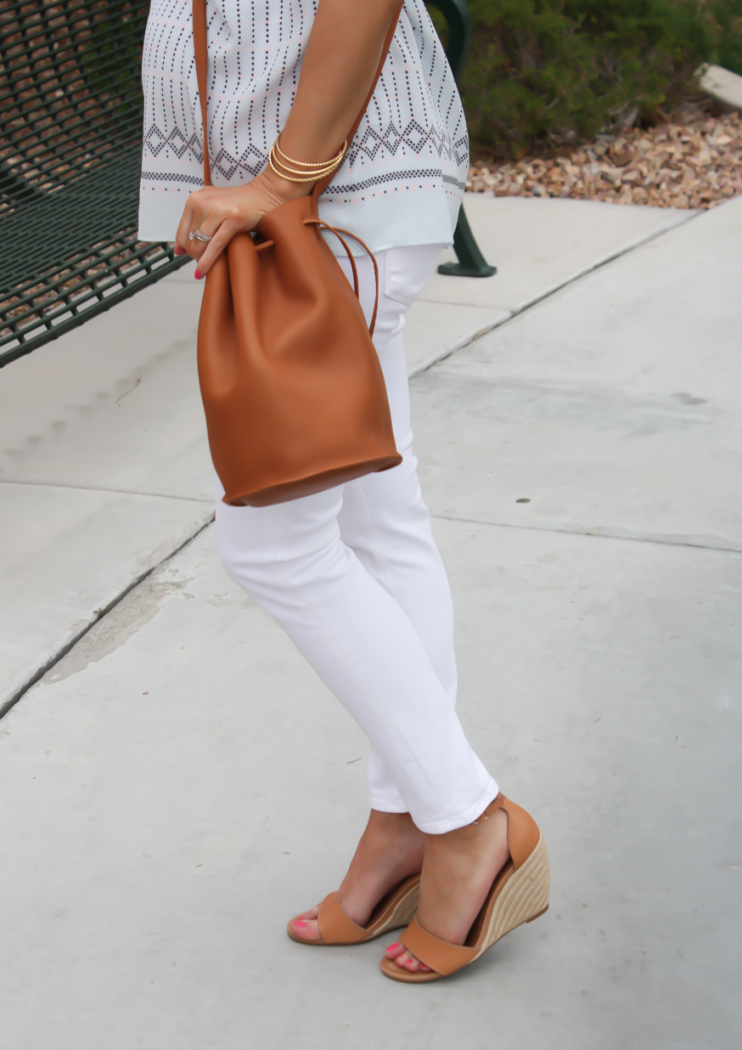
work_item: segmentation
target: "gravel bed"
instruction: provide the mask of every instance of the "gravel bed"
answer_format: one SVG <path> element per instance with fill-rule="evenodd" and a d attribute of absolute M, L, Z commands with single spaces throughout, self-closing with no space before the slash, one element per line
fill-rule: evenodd
<path fill-rule="evenodd" d="M 742 193 L 742 119 L 738 113 L 712 116 L 704 104 L 688 104 L 673 113 L 666 122 L 648 129 L 636 129 L 616 135 L 600 135 L 592 142 L 551 157 L 527 157 L 520 161 L 490 164 L 476 163 L 470 168 L 467 192 L 493 192 L 498 196 L 534 196 L 600 200 L 622 204 L 638 204 L 686 209 L 707 209 L 724 200 Z"/>

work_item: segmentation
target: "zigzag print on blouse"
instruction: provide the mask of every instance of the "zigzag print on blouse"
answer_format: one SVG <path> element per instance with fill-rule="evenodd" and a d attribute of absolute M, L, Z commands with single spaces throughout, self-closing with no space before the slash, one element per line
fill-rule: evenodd
<path fill-rule="evenodd" d="M 445 156 L 458 166 L 468 161 L 468 135 L 455 143 L 440 134 L 436 128 L 423 129 L 416 121 L 410 121 L 406 128 L 399 131 L 391 121 L 383 134 L 371 127 L 367 127 L 361 141 L 355 140 L 348 152 L 348 166 L 352 168 L 361 153 L 373 161 L 381 150 L 385 150 L 394 157 L 400 148 L 406 146 L 419 156 L 428 144 L 432 145 L 439 157 Z M 146 148 L 155 158 L 165 148 L 171 149 L 180 160 L 188 151 L 200 165 L 203 161 L 203 150 L 201 140 L 194 133 L 187 141 L 178 127 L 174 128 L 167 137 L 155 124 L 151 124 L 143 140 Z M 268 155 L 251 144 L 239 159 L 232 156 L 223 147 L 212 161 L 212 166 L 229 182 L 237 172 L 246 173 L 253 177 L 259 174 L 268 162 Z"/>
<path fill-rule="evenodd" d="M 226 182 L 245 181 L 264 169 L 269 149 L 285 123 L 296 93 L 303 49 L 316 8 L 314 0 L 207 0 L 209 55 L 209 139 L 213 170 Z M 423 155 L 438 168 L 438 175 L 457 176 L 457 184 L 465 178 L 468 154 L 466 126 L 455 84 L 423 0 L 406 0 L 390 53 L 373 98 L 337 178 L 345 187 L 376 174 L 395 172 L 404 180 L 408 171 L 419 169 Z M 152 0 L 144 46 L 142 76 L 145 99 L 144 180 L 171 170 L 173 175 L 182 170 L 184 159 L 201 166 L 203 143 L 193 49 L 190 0 Z"/>

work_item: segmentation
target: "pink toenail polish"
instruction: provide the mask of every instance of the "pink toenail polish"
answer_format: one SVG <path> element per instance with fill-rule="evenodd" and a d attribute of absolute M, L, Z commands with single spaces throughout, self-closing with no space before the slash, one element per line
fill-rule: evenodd
<path fill-rule="evenodd" d="M 399 947 L 399 943 L 398 942 L 388 946 L 388 951 L 392 951 L 398 948 Z"/>
<path fill-rule="evenodd" d="M 295 926 L 300 927 L 304 927 L 308 924 L 303 920 L 296 920 L 294 924 Z"/>

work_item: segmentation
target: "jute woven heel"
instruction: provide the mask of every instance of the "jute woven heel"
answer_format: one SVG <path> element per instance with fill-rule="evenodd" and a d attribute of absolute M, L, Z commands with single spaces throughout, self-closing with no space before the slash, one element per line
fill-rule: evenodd
<path fill-rule="evenodd" d="M 508 817 L 508 842 L 511 858 L 499 872 L 477 917 L 463 945 L 454 944 L 441 940 L 425 930 L 415 918 L 398 940 L 431 970 L 410 972 L 398 966 L 394 960 L 383 958 L 380 964 L 383 973 L 392 979 L 408 983 L 423 983 L 439 979 L 473 963 L 499 940 L 518 926 L 536 919 L 548 909 L 550 888 L 550 866 L 546 844 L 535 822 L 526 811 L 500 794 L 484 813 L 485 818 L 498 808 L 504 809 Z"/>
<path fill-rule="evenodd" d="M 328 895 L 319 906 L 317 921 L 320 933 L 320 940 L 305 940 L 294 933 L 291 926 L 304 915 L 297 916 L 288 923 L 287 930 L 289 937 L 296 942 L 312 946 L 343 945 L 364 943 L 383 935 L 391 930 L 407 925 L 414 918 L 419 896 L 419 875 L 413 875 L 402 881 L 377 905 L 365 927 L 358 926 L 346 913 L 336 891 Z"/>

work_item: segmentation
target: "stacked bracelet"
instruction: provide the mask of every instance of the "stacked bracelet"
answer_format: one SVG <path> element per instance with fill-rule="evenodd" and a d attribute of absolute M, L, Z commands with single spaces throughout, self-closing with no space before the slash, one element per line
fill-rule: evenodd
<path fill-rule="evenodd" d="M 292 182 L 303 183 L 316 182 L 328 175 L 334 173 L 341 164 L 347 150 L 348 143 L 346 139 L 337 155 L 327 162 L 313 163 L 296 161 L 286 155 L 280 148 L 277 139 L 271 148 L 268 158 L 270 166 L 274 172 L 282 178 Z"/>

